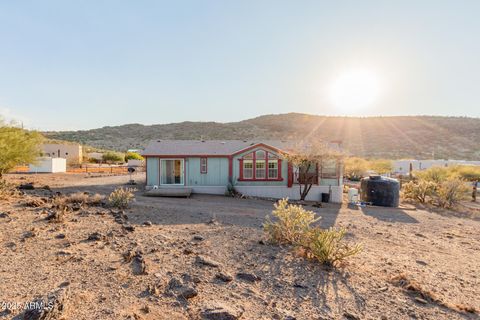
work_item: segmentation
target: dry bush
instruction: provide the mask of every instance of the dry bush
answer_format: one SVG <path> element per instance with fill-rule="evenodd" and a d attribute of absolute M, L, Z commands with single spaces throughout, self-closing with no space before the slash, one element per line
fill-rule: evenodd
<path fill-rule="evenodd" d="M 407 199 L 422 203 L 429 202 L 444 208 L 452 208 L 460 201 L 466 198 L 469 190 L 464 177 L 474 176 L 476 170 L 468 168 L 464 168 L 459 166 L 450 168 L 440 167 L 433 167 L 420 172 L 415 172 L 415 180 L 407 183 L 402 186 L 403 196 Z"/>
<path fill-rule="evenodd" d="M 105 197 L 99 194 L 88 195 L 90 194 L 81 192 L 77 192 L 72 194 L 64 196 L 55 197 L 53 200 L 53 206 L 60 208 L 66 207 L 70 204 L 89 205 L 95 206 L 96 205 L 101 205 L 105 199 Z"/>
<path fill-rule="evenodd" d="M 18 195 L 18 191 L 14 188 L 14 186 L 3 179 L 0 179 L 0 200 L 5 200 L 9 199 L 14 196 Z"/>
<path fill-rule="evenodd" d="M 49 222 L 59 223 L 64 222 L 65 218 L 65 217 L 69 211 L 68 212 L 68 207 L 64 206 L 65 207 L 60 207 L 57 209 L 53 209 L 50 213 L 46 218 Z"/>
<path fill-rule="evenodd" d="M 456 177 L 450 177 L 444 181 L 439 184 L 437 192 L 438 198 L 438 202 L 441 207 L 447 208 L 451 208 L 460 201 L 464 199 L 466 194 L 469 190 L 465 183 L 463 179 Z"/>
<path fill-rule="evenodd" d="M 316 260 L 323 264 L 334 266 L 342 262 L 347 258 L 357 254 L 362 250 L 361 246 L 357 244 L 351 245 L 345 242 L 344 239 L 346 233 L 346 229 L 338 229 L 330 228 L 326 230 L 318 228 L 312 228 L 304 237 L 301 245 L 307 258 Z"/>
<path fill-rule="evenodd" d="M 292 244 L 300 248 L 307 258 L 313 259 L 327 265 L 335 266 L 347 258 L 360 252 L 362 248 L 358 245 L 351 246 L 344 242 L 345 229 L 336 230 L 332 228 L 325 230 L 318 228 L 313 228 L 312 224 L 320 219 L 315 217 L 315 212 L 305 210 L 302 206 L 288 204 L 288 199 L 283 199 L 273 206 L 276 208 L 272 211 L 272 215 L 277 219 L 273 222 L 268 216 L 264 225 L 264 229 L 272 243 L 281 244 Z"/>
<path fill-rule="evenodd" d="M 422 180 L 415 181 L 411 181 L 403 185 L 403 196 L 407 199 L 420 202 L 421 203 L 425 203 L 431 198 L 435 195 L 436 187 L 437 186 L 434 182 L 430 181 Z"/>
<path fill-rule="evenodd" d="M 314 212 L 305 210 L 302 206 L 290 204 L 288 204 L 288 199 L 283 199 L 274 205 L 275 208 L 272 212 L 273 217 L 277 219 L 274 223 L 268 216 L 264 225 L 264 229 L 267 233 L 271 242 L 279 244 L 296 244 L 300 243 L 304 235 L 310 228 L 311 224 L 319 220 L 321 218 L 316 218 Z"/>
<path fill-rule="evenodd" d="M 125 188 L 121 187 L 116 189 L 109 195 L 108 200 L 108 204 L 112 207 L 118 208 L 119 209 L 123 209 L 128 208 L 129 204 L 134 198 L 134 192 L 137 190 L 133 188 Z"/>

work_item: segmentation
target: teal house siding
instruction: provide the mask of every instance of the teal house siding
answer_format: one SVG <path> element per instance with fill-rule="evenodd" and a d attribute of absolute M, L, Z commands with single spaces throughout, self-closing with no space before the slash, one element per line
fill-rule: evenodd
<path fill-rule="evenodd" d="M 159 158 L 157 157 L 147 157 L 146 161 L 147 175 L 147 185 L 151 186 L 155 185 L 159 185 Z"/>
<path fill-rule="evenodd" d="M 207 157 L 207 173 L 200 173 L 200 157 L 193 157 L 189 158 L 186 158 L 186 186 L 225 186 L 228 184 L 229 164 L 229 159 L 221 157 Z"/>

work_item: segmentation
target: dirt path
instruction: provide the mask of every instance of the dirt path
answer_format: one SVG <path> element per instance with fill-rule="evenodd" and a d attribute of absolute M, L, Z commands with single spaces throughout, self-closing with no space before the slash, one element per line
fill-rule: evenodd
<path fill-rule="evenodd" d="M 46 222 L 45 206 L 27 207 L 23 203 L 41 193 L 47 195 L 48 191 L 33 191 L 31 195 L 0 203 L 0 263 L 0 301 L 21 304 L 61 288 L 69 289 L 64 313 L 65 319 L 197 319 L 208 316 L 208 309 L 221 308 L 233 316 L 250 319 L 479 319 L 478 315 L 461 311 L 463 305 L 480 309 L 480 221 L 440 215 L 423 210 L 409 211 L 373 208 L 358 210 L 332 205 L 322 208 L 309 208 L 320 214 L 322 227 L 347 227 L 349 240 L 363 243 L 364 250 L 341 269 L 329 270 L 315 263 L 306 261 L 290 249 L 263 244 L 262 221 L 272 208 L 271 201 L 196 195 L 189 199 L 147 198 L 137 192 L 136 200 L 126 213 L 129 222 L 101 207 L 88 207 L 69 213 L 63 223 Z M 82 175 L 9 176 L 10 181 L 23 182 L 33 180 L 38 185 L 46 184 L 61 192 L 89 191 L 107 194 L 117 186 L 129 180 L 128 176 L 86 177 Z M 22 310 L 0 310 L 0 318 L 10 319 Z M 123 256 L 128 251 L 134 257 L 130 261 Z M 96 231 L 99 237 L 87 240 Z M 200 257 L 213 260 L 205 264 Z M 126 222 L 132 227 L 125 229 Z"/>

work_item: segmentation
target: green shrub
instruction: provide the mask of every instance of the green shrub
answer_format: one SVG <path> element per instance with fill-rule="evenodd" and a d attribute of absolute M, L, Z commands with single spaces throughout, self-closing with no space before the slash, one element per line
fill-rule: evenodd
<path fill-rule="evenodd" d="M 102 155 L 102 159 L 104 162 L 113 163 L 124 162 L 124 158 L 123 155 L 115 152 L 107 152 Z"/>
<path fill-rule="evenodd" d="M 272 215 L 277 219 L 273 222 L 268 216 L 264 225 L 264 229 L 268 235 L 271 242 L 279 244 L 298 244 L 301 242 L 304 235 L 309 229 L 312 223 L 319 220 L 321 218 L 315 218 L 315 213 L 311 211 L 307 211 L 303 207 L 298 205 L 288 204 L 288 199 L 283 199 L 274 205 L 275 209 L 272 211 Z"/>
<path fill-rule="evenodd" d="M 465 180 L 470 181 L 480 181 L 480 166 L 479 166 L 457 165 L 459 166 L 451 167 L 451 171 L 455 173 L 460 177 Z"/>
<path fill-rule="evenodd" d="M 344 261 L 345 259 L 358 253 L 362 250 L 361 246 L 357 244 L 352 246 L 345 242 L 344 239 L 346 233 L 346 229 L 338 229 L 330 228 L 326 230 L 318 228 L 313 228 L 307 232 L 302 241 L 302 247 L 307 258 L 316 260 L 320 263 L 333 266 Z"/>
<path fill-rule="evenodd" d="M 421 203 L 425 203 L 431 198 L 435 195 L 436 188 L 437 184 L 431 181 L 421 180 L 411 181 L 403 185 L 403 196 L 407 199 L 420 202 Z"/>
<path fill-rule="evenodd" d="M 129 188 L 125 188 L 121 187 L 116 189 L 109 195 L 108 200 L 108 204 L 113 207 L 120 209 L 123 209 L 128 208 L 129 204 L 134 197 L 134 193 L 137 189 Z"/>
<path fill-rule="evenodd" d="M 445 167 L 432 167 L 428 169 L 423 171 L 415 171 L 414 174 L 415 178 L 419 180 L 429 181 L 437 184 L 447 179 L 452 173 L 450 169 Z"/>
<path fill-rule="evenodd" d="M 144 160 L 144 159 L 139 153 L 133 152 L 127 152 L 125 155 L 125 161 L 132 160 Z"/>
<path fill-rule="evenodd" d="M 439 184 L 437 192 L 438 198 L 438 202 L 441 207 L 447 208 L 451 208 L 461 200 L 465 199 L 466 193 L 470 190 L 465 184 L 464 180 L 458 177 L 452 176 Z"/>

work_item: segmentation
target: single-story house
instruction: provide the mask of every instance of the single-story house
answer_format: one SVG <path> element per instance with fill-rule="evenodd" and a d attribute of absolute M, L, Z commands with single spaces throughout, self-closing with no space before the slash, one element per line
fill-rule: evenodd
<path fill-rule="evenodd" d="M 146 161 L 146 188 L 189 188 L 194 193 L 225 194 L 230 183 L 239 192 L 246 195 L 262 197 L 300 199 L 297 170 L 281 156 L 294 146 L 294 142 L 284 141 L 252 141 L 230 140 L 157 140 L 150 142 L 142 154 Z M 340 160 L 331 160 L 313 167 L 316 182 L 307 196 L 307 200 L 321 200 L 321 193 L 330 193 L 330 202 L 341 202 L 343 189 L 342 165 Z M 339 148 L 339 143 L 332 143 L 332 147 Z"/>
<path fill-rule="evenodd" d="M 62 158 L 66 159 L 68 164 L 81 164 L 83 159 L 82 146 L 78 144 L 72 143 L 46 143 L 41 145 L 40 149 L 41 149 L 42 156 L 47 157 L 58 158 Z"/>

